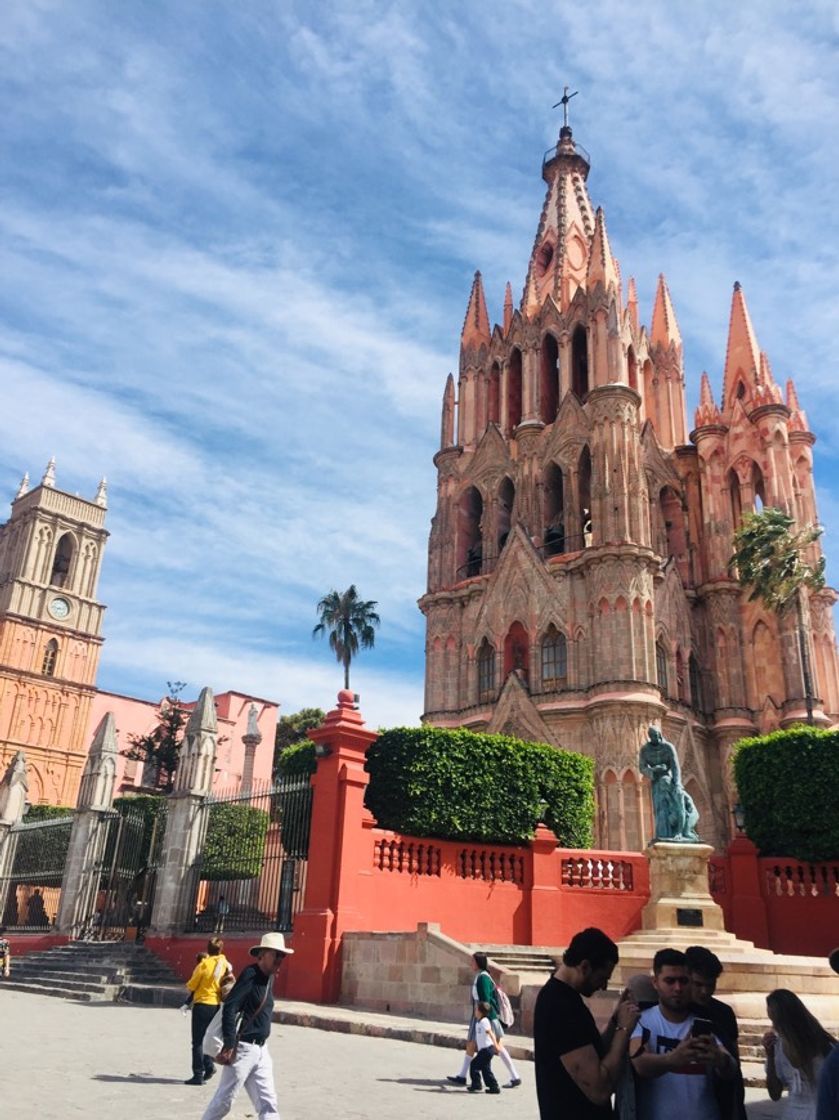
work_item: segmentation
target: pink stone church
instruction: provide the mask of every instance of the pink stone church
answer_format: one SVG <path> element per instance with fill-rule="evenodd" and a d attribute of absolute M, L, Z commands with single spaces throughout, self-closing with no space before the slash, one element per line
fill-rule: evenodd
<path fill-rule="evenodd" d="M 419 603 L 427 620 L 425 722 L 507 733 L 584 752 L 595 759 L 598 808 L 596 843 L 603 848 L 639 850 L 651 836 L 648 794 L 637 767 L 638 750 L 654 720 L 678 749 L 685 783 L 701 814 L 699 831 L 717 846 L 729 837 L 733 794 L 729 770 L 730 745 L 743 736 L 787 726 L 806 717 L 802 672 L 792 617 L 780 619 L 744 595 L 728 569 L 733 533 L 743 512 L 766 505 L 785 509 L 801 527 L 817 522 L 812 468 L 814 439 L 790 379 L 783 393 L 758 343 L 740 284 L 734 285 L 719 404 L 705 373 L 692 432 L 687 419 L 682 339 L 665 279 L 659 277 L 650 326 L 641 324 L 634 279 L 625 285 L 610 246 L 603 209 L 592 206 L 587 185 L 591 159 L 565 126 L 541 168 L 547 188 L 519 307 L 515 309 L 508 283 L 501 325 L 490 326 L 480 272 L 476 273 L 463 326 L 457 386 L 450 374 L 444 391 L 436 509 L 429 540 L 428 590 Z M 835 592 L 810 593 L 805 609 L 817 698 L 815 719 L 823 725 L 839 719 L 839 675 L 832 614 Z"/>

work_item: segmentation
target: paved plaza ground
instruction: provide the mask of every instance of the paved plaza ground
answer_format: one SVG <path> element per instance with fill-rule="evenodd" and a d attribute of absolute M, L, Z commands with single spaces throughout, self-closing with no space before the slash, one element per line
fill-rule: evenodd
<path fill-rule="evenodd" d="M 189 1074 L 189 1021 L 175 1010 L 118 1005 L 87 1005 L 0 989 L 0 1022 L 2 1026 L 2 1060 L 0 1064 L 0 1112 L 18 1120 L 91 1120 L 95 1117 L 136 1116 L 146 1120 L 199 1120 L 213 1084 L 198 1088 L 181 1084 Z M 270 1044 L 276 1070 L 282 1120 L 318 1120 L 321 1116 L 356 1120 L 461 1120 L 465 1111 L 512 1120 L 538 1120 L 532 1062 L 519 1062 L 523 1085 L 498 1097 L 473 1097 L 440 1081 L 457 1066 L 457 1051 L 412 1043 L 274 1024 Z M 776 1105 L 756 1103 L 767 1098 L 762 1091 L 750 1090 L 750 1120 L 778 1116 Z M 254 1115 L 245 1094 L 229 1116 L 236 1120 Z"/>

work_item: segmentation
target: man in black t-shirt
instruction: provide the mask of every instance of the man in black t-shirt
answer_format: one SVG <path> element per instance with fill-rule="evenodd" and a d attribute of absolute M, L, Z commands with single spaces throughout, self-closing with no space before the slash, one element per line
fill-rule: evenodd
<path fill-rule="evenodd" d="M 541 1120 L 612 1120 L 611 1096 L 625 1061 L 629 1038 L 638 1018 L 638 1008 L 624 992 L 606 1031 L 601 1035 L 583 998 L 605 989 L 618 960 L 617 945 L 599 929 L 589 928 L 576 934 L 563 955 L 562 962 L 537 997 L 534 1014 L 534 1039 L 537 1094 Z"/>
<path fill-rule="evenodd" d="M 740 1068 L 739 1047 L 739 1029 L 735 1013 L 730 1006 L 714 997 L 718 980 L 724 969 L 722 963 L 714 953 L 702 946 L 691 946 L 685 952 L 685 963 L 690 981 L 691 997 L 695 1013 L 711 1021 L 714 1033 L 737 1063 L 737 1071 L 733 1079 L 717 1082 L 717 1095 L 721 1113 L 726 1120 L 746 1120 L 745 1103 L 745 1088 Z"/>

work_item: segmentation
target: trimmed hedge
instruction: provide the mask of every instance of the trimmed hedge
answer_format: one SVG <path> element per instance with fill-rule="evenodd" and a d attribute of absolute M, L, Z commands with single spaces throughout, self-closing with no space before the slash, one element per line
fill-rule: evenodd
<path fill-rule="evenodd" d="M 207 831 L 202 856 L 200 879 L 210 881 L 223 881 L 255 878 L 261 873 L 270 814 L 266 811 L 237 803 L 219 803 L 210 806 Z"/>
<path fill-rule="evenodd" d="M 735 747 L 734 773 L 745 816 L 746 832 L 762 854 L 788 856 L 807 861 L 839 859 L 839 815 L 836 809 L 836 791 L 839 787 L 839 731 L 817 729 L 802 725 L 763 736 L 741 740 Z"/>
<path fill-rule="evenodd" d="M 365 768 L 371 776 L 364 801 L 381 827 L 413 835 L 519 845 L 531 839 L 540 820 L 554 831 L 561 846 L 583 848 L 591 846 L 594 809 L 593 760 L 585 756 L 510 737 L 423 726 L 419 728 L 397 728 L 383 732 L 368 749 Z"/>
<path fill-rule="evenodd" d="M 296 776 L 311 775 L 316 771 L 317 761 L 315 753 L 315 744 L 310 740 L 304 739 L 284 749 L 277 760 L 277 774 L 280 779 Z"/>

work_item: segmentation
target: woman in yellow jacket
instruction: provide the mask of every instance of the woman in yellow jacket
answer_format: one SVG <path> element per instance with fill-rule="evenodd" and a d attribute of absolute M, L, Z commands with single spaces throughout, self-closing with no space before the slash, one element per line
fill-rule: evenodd
<path fill-rule="evenodd" d="M 211 1078 L 216 1071 L 212 1059 L 203 1054 L 202 1043 L 207 1027 L 218 1010 L 222 997 L 222 982 L 226 974 L 232 970 L 229 962 L 223 953 L 223 940 L 214 936 L 208 941 L 206 957 L 198 962 L 186 986 L 192 995 L 191 1026 L 193 1076 L 184 1083 L 198 1086 Z"/>

